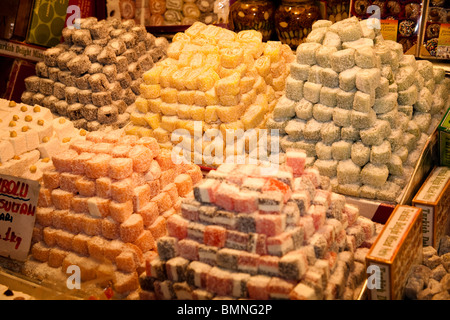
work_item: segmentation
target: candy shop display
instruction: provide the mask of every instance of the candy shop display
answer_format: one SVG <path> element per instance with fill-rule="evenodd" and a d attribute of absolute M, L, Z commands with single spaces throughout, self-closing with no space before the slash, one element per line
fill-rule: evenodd
<path fill-rule="evenodd" d="M 381 30 L 383 37 L 387 40 L 391 40 L 402 44 L 404 53 L 411 54 L 417 56 L 417 46 L 422 20 L 422 12 L 423 6 L 421 0 L 415 0 L 399 1 L 389 0 L 385 1 L 377 0 L 372 1 L 366 0 L 353 0 L 351 6 L 350 12 L 352 16 L 356 16 L 360 19 L 374 18 L 381 19 Z"/>
<path fill-rule="evenodd" d="M 36 221 L 30 255 L 23 267 L 23 273 L 33 279 L 65 283 L 67 267 L 74 265 L 80 267 L 81 281 L 92 285 L 95 293 L 95 288 L 103 290 L 107 287 L 113 290 L 114 298 L 134 297 L 139 286 L 138 276 L 145 268 L 146 262 L 156 256 L 156 240 L 167 234 L 166 226 L 170 217 L 179 213 L 181 209 L 180 197 L 191 191 L 193 186 L 202 179 L 202 174 L 198 166 L 188 164 L 176 165 L 172 162 L 170 153 L 161 150 L 155 139 L 126 136 L 122 128 L 105 133 L 100 131 L 88 132 L 84 140 L 73 141 L 68 149 L 52 157 L 53 168 L 44 172 L 36 212 Z"/>
<path fill-rule="evenodd" d="M 181 215 L 173 215 L 167 221 L 168 235 L 157 239 L 158 256 L 153 259 L 140 279 L 142 299 L 168 300 L 173 299 L 193 300 L 210 299 L 295 299 L 308 300 L 355 299 L 359 294 L 365 278 L 365 255 L 379 232 L 381 226 L 360 215 L 358 207 L 346 203 L 345 197 L 330 191 L 329 179 L 320 176 L 317 170 L 304 168 L 306 157 L 305 153 L 294 150 L 287 153 L 286 165 L 269 174 L 256 165 L 223 164 L 207 174 L 204 180 L 194 186 L 193 192 L 181 201 Z"/>
<path fill-rule="evenodd" d="M 264 127 L 266 118 L 280 96 L 284 93 L 285 81 L 289 73 L 288 64 L 296 58 L 290 48 L 278 41 L 263 42 L 261 33 L 254 30 L 245 30 L 237 33 L 220 27 L 197 22 L 182 33 L 177 33 L 167 51 L 168 58 L 159 62 L 150 70 L 143 74 L 143 82 L 140 87 L 140 96 L 136 99 L 135 108 L 130 115 L 131 125 L 126 127 L 126 133 L 141 136 L 153 135 L 164 148 L 182 145 L 183 152 L 187 153 L 185 159 L 190 162 L 194 160 L 194 156 L 199 155 L 199 163 L 205 162 L 202 156 L 225 148 L 226 130 L 247 130 Z M 223 139 L 213 139 L 204 135 L 211 134 L 217 136 L 222 135 Z"/>
<path fill-rule="evenodd" d="M 68 149 L 71 142 L 85 139 L 86 131 L 82 129 L 76 129 L 71 121 L 61 117 L 54 117 L 49 109 L 39 106 L 32 106 L 5 100 L 0 98 L 0 174 L 22 177 L 28 179 L 41 181 L 44 172 L 52 168 L 52 157 L 62 151 Z"/>
<path fill-rule="evenodd" d="M 283 44 L 288 44 L 294 51 L 300 43 L 304 42 L 304 40 L 311 31 L 312 24 L 317 20 L 321 19 L 321 15 L 319 5 L 315 1 L 307 0 L 283 0 L 275 13 L 275 28 L 278 38 Z"/>
<path fill-rule="evenodd" d="M 251 29 L 256 30 L 262 33 L 264 42 L 269 41 L 274 33 L 274 14 L 276 7 L 272 1 L 244 0 L 240 0 L 233 3 L 230 9 L 230 21 L 229 21 L 231 30 L 237 32 Z"/>
<path fill-rule="evenodd" d="M 305 42 L 296 49 L 297 60 L 290 65 L 290 75 L 286 81 L 285 94 L 278 100 L 271 117 L 266 123 L 267 128 L 280 130 L 280 145 L 282 150 L 293 148 L 304 149 L 308 157 L 308 164 L 318 169 L 321 174 L 330 178 L 333 191 L 349 196 L 386 201 L 395 203 L 410 179 L 417 162 L 430 134 L 434 131 L 448 106 L 450 79 L 446 79 L 444 69 L 434 68 L 432 62 L 425 60 L 416 60 L 414 56 L 404 54 L 401 44 L 383 38 L 367 25 L 368 21 L 353 17 L 333 24 L 329 21 L 317 21 Z"/>
<path fill-rule="evenodd" d="M 63 28 L 63 34 L 64 42 L 43 52 L 44 59 L 36 64 L 36 74 L 25 79 L 25 90 L 21 98 L 23 103 L 31 105 L 36 104 L 50 109 L 54 114 L 70 119 L 76 127 L 91 131 L 103 129 L 107 127 L 123 127 L 129 120 L 129 113 L 125 111 L 135 100 L 139 92 L 139 86 L 142 81 L 140 76 L 152 67 L 154 63 L 165 57 L 165 53 L 168 43 L 167 38 L 156 38 L 146 31 L 145 27 L 135 24 L 134 20 L 129 20 L 122 22 L 116 19 L 99 21 L 95 18 L 90 18 L 81 19 L 80 29 Z"/>
<path fill-rule="evenodd" d="M 444 1 L 427 0 L 427 9 L 425 17 L 424 15 L 423 31 L 419 57 L 424 58 L 450 59 L 450 29 L 449 25 L 450 21 L 450 5 L 448 2 Z"/>
<path fill-rule="evenodd" d="M 414 265 L 411 270 L 408 277 L 405 289 L 405 293 L 406 299 L 417 300 L 450 300 L 450 236 L 446 235 L 440 239 L 438 250 L 432 246 L 424 246 L 422 252 L 422 259 L 419 263 Z"/>

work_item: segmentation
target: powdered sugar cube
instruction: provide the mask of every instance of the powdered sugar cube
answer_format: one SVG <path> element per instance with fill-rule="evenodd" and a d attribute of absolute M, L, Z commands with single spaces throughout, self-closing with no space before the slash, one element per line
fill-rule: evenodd
<path fill-rule="evenodd" d="M 339 73 L 339 86 L 342 90 L 346 91 L 350 91 L 354 89 L 356 84 L 356 74 L 360 71 L 361 67 L 355 66 L 353 67 L 345 70 Z"/>
<path fill-rule="evenodd" d="M 355 65 L 355 61 L 354 56 L 355 50 L 351 48 L 347 49 L 345 49 L 332 53 L 330 57 L 330 61 L 331 67 L 334 71 L 339 72 L 341 72 L 347 69 L 351 68 Z"/>
<path fill-rule="evenodd" d="M 316 58 L 317 64 L 321 67 L 325 68 L 329 68 L 331 67 L 330 60 L 330 55 L 335 52 L 337 52 L 337 48 L 332 46 L 326 46 L 324 45 L 319 48 L 316 52 Z"/>
<path fill-rule="evenodd" d="M 389 170 L 387 166 L 383 164 L 376 164 L 368 163 L 362 168 L 361 173 L 361 183 L 377 187 L 381 187 L 387 180 L 389 174 Z"/>
<path fill-rule="evenodd" d="M 362 69 L 356 74 L 356 78 L 355 82 L 356 86 L 357 89 L 366 93 L 370 94 L 374 93 L 376 88 L 379 86 L 381 75 L 380 70 L 377 68 L 371 68 L 369 69 Z"/>
<path fill-rule="evenodd" d="M 316 63 L 316 52 L 321 46 L 321 44 L 317 43 L 302 43 L 297 47 L 296 54 L 297 58 L 297 62 L 301 64 L 315 65 Z"/>
<path fill-rule="evenodd" d="M 315 103 L 319 102 L 320 95 L 320 91 L 322 87 L 322 85 L 321 84 L 313 83 L 308 81 L 304 83 L 303 90 L 303 94 L 304 98 L 313 103 Z"/>

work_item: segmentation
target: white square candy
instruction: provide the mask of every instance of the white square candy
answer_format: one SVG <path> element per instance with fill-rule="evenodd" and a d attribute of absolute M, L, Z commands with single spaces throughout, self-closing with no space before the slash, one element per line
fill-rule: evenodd
<path fill-rule="evenodd" d="M 290 99 L 285 96 L 282 96 L 278 101 L 273 111 L 273 118 L 276 120 L 288 119 L 294 117 L 295 115 L 295 101 L 294 101 Z"/>
<path fill-rule="evenodd" d="M 305 40 L 305 42 L 309 42 L 322 43 L 326 32 L 327 32 L 328 28 L 326 27 L 317 27 L 313 29 L 312 29 L 310 33 L 308 35 Z"/>
<path fill-rule="evenodd" d="M 330 27 L 333 23 L 332 21 L 328 20 L 321 19 L 316 21 L 312 24 L 312 30 L 320 28 L 326 28 Z"/>
<path fill-rule="evenodd" d="M 387 166 L 391 175 L 402 175 L 403 173 L 403 162 L 401 158 L 397 155 L 396 154 L 392 154 L 391 157 L 387 163 Z"/>
<path fill-rule="evenodd" d="M 312 42 L 310 43 L 303 43 L 298 46 L 296 51 L 297 61 L 298 63 L 302 64 L 315 65 L 316 63 L 316 51 L 321 47 L 321 43 L 316 43 Z"/>
<path fill-rule="evenodd" d="M 326 122 L 331 120 L 333 115 L 333 109 L 335 109 L 319 103 L 315 103 L 313 107 L 313 111 L 312 109 L 314 119 L 315 119 L 320 122 Z"/>
<path fill-rule="evenodd" d="M 323 86 L 321 89 L 320 93 L 319 102 L 329 107 L 335 107 L 337 102 L 337 98 L 336 98 L 338 90 L 340 89 L 336 88 L 331 88 Z"/>
<path fill-rule="evenodd" d="M 389 161 L 392 155 L 391 146 L 389 142 L 385 140 L 384 142 L 379 145 L 373 146 L 372 145 L 370 156 L 370 162 L 374 164 L 387 164 Z"/>
<path fill-rule="evenodd" d="M 354 97 L 356 90 L 348 91 L 349 92 L 339 89 L 336 93 L 336 107 L 337 107 L 345 109 L 352 109 L 353 105 Z"/>
<path fill-rule="evenodd" d="M 355 63 L 358 67 L 363 68 L 372 68 L 377 67 L 377 58 L 375 52 L 375 51 L 372 46 L 361 46 L 363 47 L 356 48 L 355 55 Z"/>
<path fill-rule="evenodd" d="M 367 163 L 369 162 L 370 156 L 370 148 L 366 146 L 362 143 L 361 142 L 357 142 L 352 145 L 351 150 L 351 160 L 356 164 L 361 167 L 362 167 Z"/>
<path fill-rule="evenodd" d="M 341 140 L 333 143 L 332 144 L 332 155 L 333 159 L 338 160 L 345 160 L 350 159 L 351 155 L 351 151 L 352 143 L 349 141 Z"/>
<path fill-rule="evenodd" d="M 355 64 L 354 54 L 355 50 L 351 48 L 347 49 L 345 49 L 335 52 L 331 54 L 330 59 L 331 68 L 335 71 L 337 72 L 341 72 L 347 69 L 352 68 Z"/>
<path fill-rule="evenodd" d="M 339 161 L 337 168 L 337 177 L 339 184 L 351 184 L 358 183 L 360 182 L 360 178 L 361 170 L 360 166 L 356 165 L 351 159 L 346 159 L 348 160 Z"/>
<path fill-rule="evenodd" d="M 303 81 L 307 81 L 309 74 L 309 73 L 311 66 L 307 64 L 300 64 L 296 62 L 292 62 L 290 66 L 290 76 L 297 80 Z"/>
<path fill-rule="evenodd" d="M 296 115 L 299 119 L 308 120 L 312 118 L 312 115 L 313 103 L 312 103 L 304 98 L 295 104 L 295 113 Z"/>
<path fill-rule="evenodd" d="M 339 50 L 340 48 L 341 50 L 341 40 L 338 34 L 334 32 L 331 31 L 327 31 L 325 35 L 322 43 L 324 47 L 325 46 L 334 47 Z"/>
<path fill-rule="evenodd" d="M 15 156 L 13 146 L 10 141 L 6 140 L 0 140 L 0 163 L 4 164 L 6 162 Z"/>
<path fill-rule="evenodd" d="M 376 119 L 376 113 L 372 109 L 366 113 L 353 110 L 351 113 L 351 125 L 356 128 L 359 129 L 365 129 L 371 127 L 374 123 Z"/>
<path fill-rule="evenodd" d="M 323 143 L 327 144 L 331 144 L 336 141 L 340 140 L 340 128 L 337 126 L 331 121 L 323 124 L 323 125 L 320 132 L 321 138 Z"/>
<path fill-rule="evenodd" d="M 351 110 L 340 108 L 337 107 L 333 109 L 333 122 L 337 125 L 343 127 L 347 127 L 351 125 Z"/>
<path fill-rule="evenodd" d="M 359 90 L 369 94 L 374 93 L 376 88 L 379 86 L 381 74 L 379 69 L 377 68 L 372 68 L 370 69 L 361 69 L 361 71 L 356 74 L 356 81 L 355 79 L 356 88 Z"/>
<path fill-rule="evenodd" d="M 365 93 L 361 91 L 357 91 L 355 94 L 353 106 L 353 110 L 354 110 L 367 113 L 372 108 L 373 104 L 373 100 L 370 94 Z"/>
<path fill-rule="evenodd" d="M 360 137 L 359 132 L 361 132 L 357 129 L 351 126 L 347 126 L 349 127 L 342 127 L 341 130 L 341 139 L 351 141 L 357 141 Z"/>
<path fill-rule="evenodd" d="M 361 173 L 361 183 L 377 187 L 381 187 L 387 180 L 389 173 L 389 171 L 386 165 L 382 164 L 378 165 L 370 163 L 368 163 L 362 168 Z"/>
<path fill-rule="evenodd" d="M 398 89 L 398 91 L 402 91 L 408 89 L 413 83 L 414 85 L 415 77 L 415 69 L 411 67 L 400 67 L 395 75 L 395 81 L 397 85 Z"/>
<path fill-rule="evenodd" d="M 343 71 L 339 73 L 339 88 L 345 91 L 350 91 L 355 89 L 356 85 L 356 74 L 362 69 L 357 66 L 354 66 L 354 67 Z"/>
<path fill-rule="evenodd" d="M 418 60 L 417 62 L 416 60 L 417 70 L 419 73 L 424 79 L 426 81 L 434 77 L 433 68 L 433 63 L 427 60 Z"/>
<path fill-rule="evenodd" d="M 317 65 L 313 65 L 312 67 L 311 65 L 309 72 L 308 79 L 307 81 L 319 84 L 321 83 L 320 73 L 323 68 Z"/>
<path fill-rule="evenodd" d="M 414 105 L 414 109 L 417 111 L 422 112 L 428 112 L 431 110 L 431 106 L 433 99 L 432 93 L 425 87 L 424 87 L 420 90 L 419 95 L 417 101 Z"/>
<path fill-rule="evenodd" d="M 291 137 L 296 140 L 302 139 L 303 135 L 303 131 L 305 127 L 306 123 L 304 120 L 298 119 L 293 119 L 288 121 L 286 126 L 285 128 L 285 132 Z"/>
<path fill-rule="evenodd" d="M 382 97 L 389 93 L 389 81 L 387 78 L 383 77 L 381 77 L 380 80 L 380 84 L 375 90 L 375 97 L 378 98 Z"/>
<path fill-rule="evenodd" d="M 304 83 L 303 90 L 303 94 L 304 98 L 313 103 L 315 103 L 319 102 L 320 96 L 320 91 L 322 87 L 322 85 L 321 84 L 313 83 L 308 81 Z"/>
<path fill-rule="evenodd" d="M 390 92 L 382 97 L 375 99 L 375 102 L 373 106 L 373 110 L 378 114 L 383 114 L 391 111 L 395 109 L 398 105 L 397 98 L 398 100 L 398 95 L 399 94 Z"/>
<path fill-rule="evenodd" d="M 303 97 L 303 90 L 304 82 L 299 80 L 297 80 L 290 76 L 287 77 L 285 87 L 286 97 L 294 101 L 300 101 Z"/>
<path fill-rule="evenodd" d="M 332 159 L 332 150 L 331 145 L 325 144 L 324 142 L 320 141 L 316 144 L 315 148 L 317 159 L 328 160 Z"/>
<path fill-rule="evenodd" d="M 337 48 L 333 46 L 328 46 L 324 45 L 317 50 L 316 54 L 316 58 L 317 64 L 321 67 L 325 68 L 329 68 L 331 67 L 330 60 L 330 55 L 335 52 L 337 52 Z"/>
<path fill-rule="evenodd" d="M 339 86 L 339 74 L 332 69 L 330 68 L 322 68 L 320 71 L 319 76 L 320 82 L 323 86 L 331 88 L 335 88 Z"/>
<path fill-rule="evenodd" d="M 305 139 L 315 141 L 320 140 L 320 134 L 323 123 L 319 122 L 314 119 L 309 119 L 311 120 L 308 120 L 303 131 L 303 136 L 304 134 Z"/>
<path fill-rule="evenodd" d="M 325 160 L 319 159 L 315 161 L 314 166 L 318 169 L 321 176 L 325 176 L 331 178 L 336 176 L 337 174 L 337 169 L 338 161 L 336 160 Z"/>

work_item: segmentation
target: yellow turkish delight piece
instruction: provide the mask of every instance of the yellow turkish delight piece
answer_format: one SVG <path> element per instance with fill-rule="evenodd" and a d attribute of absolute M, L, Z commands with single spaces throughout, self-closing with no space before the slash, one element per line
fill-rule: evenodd
<path fill-rule="evenodd" d="M 228 95 L 232 95 L 234 96 L 239 94 L 240 92 L 240 81 L 241 77 L 239 73 L 235 72 L 234 73 L 228 76 L 217 81 L 215 85 L 216 92 L 219 97 Z"/>
<path fill-rule="evenodd" d="M 199 50 L 199 52 L 202 52 L 206 56 L 210 54 L 219 54 L 219 48 L 217 45 L 213 44 L 206 44 L 202 46 L 201 46 Z"/>
<path fill-rule="evenodd" d="M 192 69 L 186 76 L 184 83 L 185 88 L 189 90 L 196 90 L 198 89 L 197 78 L 207 69 L 204 67 L 202 68 L 200 68 Z"/>
<path fill-rule="evenodd" d="M 203 67 L 206 59 L 205 53 L 197 52 L 192 57 L 190 63 L 190 67 L 194 69 L 197 68 Z"/>
<path fill-rule="evenodd" d="M 257 92 L 258 93 L 264 93 L 266 90 L 267 85 L 265 81 L 262 77 L 257 77 L 254 87 L 254 88 Z"/>
<path fill-rule="evenodd" d="M 151 112 L 155 113 L 159 113 L 161 111 L 161 107 L 162 101 L 159 97 L 158 99 L 151 99 L 147 100 L 148 104 L 148 108 Z"/>
<path fill-rule="evenodd" d="M 261 56 L 255 61 L 255 65 L 254 66 L 258 72 L 262 77 L 265 77 L 270 74 L 270 57 L 266 56 Z"/>
<path fill-rule="evenodd" d="M 155 99 L 160 97 L 161 91 L 161 87 L 159 84 L 149 85 L 142 83 L 140 85 L 140 92 L 143 97 L 147 99 Z"/>
<path fill-rule="evenodd" d="M 199 34 L 192 38 L 191 43 L 201 46 L 207 45 L 210 44 L 215 44 L 216 42 L 216 40 L 215 39 L 204 34 Z"/>
<path fill-rule="evenodd" d="M 267 41 L 265 46 L 264 53 L 265 56 L 269 56 L 272 63 L 275 63 L 280 61 L 281 57 L 281 42 L 277 41 Z"/>
<path fill-rule="evenodd" d="M 165 67 L 164 67 L 160 74 L 159 81 L 161 87 L 171 87 L 172 83 L 172 76 L 178 69 L 179 68 L 175 65 L 169 65 Z"/>
<path fill-rule="evenodd" d="M 205 96 L 207 103 L 207 105 L 215 105 L 219 104 L 219 100 L 218 96 L 214 87 L 209 90 L 205 92 Z"/>
<path fill-rule="evenodd" d="M 193 105 L 194 105 L 195 101 L 195 91 L 189 90 L 180 90 L 182 91 L 178 91 L 178 101 L 180 104 Z"/>
<path fill-rule="evenodd" d="M 252 90 L 254 85 L 256 81 L 254 77 L 245 76 L 240 79 L 240 90 L 241 94 L 244 94 Z"/>
<path fill-rule="evenodd" d="M 272 63 L 271 66 L 271 73 L 274 79 L 285 74 L 286 72 L 287 67 L 284 61 L 278 61 L 280 62 Z"/>
<path fill-rule="evenodd" d="M 190 115 L 191 119 L 198 121 L 204 121 L 205 119 L 205 108 L 203 107 L 197 106 L 194 106 L 190 107 Z"/>
<path fill-rule="evenodd" d="M 239 130 L 244 130 L 245 128 L 244 124 L 239 120 L 229 123 L 224 123 L 220 124 L 219 129 L 225 142 L 229 144 L 234 142 L 236 136 L 239 138 L 239 134 L 236 132 Z M 239 132 L 242 133 L 242 131 Z"/>
<path fill-rule="evenodd" d="M 244 30 L 237 33 L 236 39 L 237 41 L 245 44 L 250 42 L 253 43 L 253 42 L 257 43 L 261 43 L 262 41 L 262 34 L 255 30 L 252 29 L 248 30 Z"/>
<path fill-rule="evenodd" d="M 264 81 L 265 81 L 267 85 L 272 86 L 273 82 L 273 78 L 272 74 L 267 75 L 264 79 Z"/>
<path fill-rule="evenodd" d="M 234 106 L 238 104 L 241 98 L 241 95 L 239 94 L 235 95 L 225 95 L 219 96 L 219 101 L 222 106 Z"/>
<path fill-rule="evenodd" d="M 155 65 L 154 67 L 147 71 L 143 74 L 143 79 L 145 84 L 150 85 L 155 84 L 159 84 L 160 82 L 160 76 L 161 72 L 164 68 L 164 66 L 160 65 Z"/>
<path fill-rule="evenodd" d="M 220 60 L 221 66 L 225 67 L 226 68 L 235 68 L 240 64 L 241 64 L 243 60 L 244 52 L 242 48 L 238 47 L 236 48 L 224 48 L 220 50 Z"/>
<path fill-rule="evenodd" d="M 206 96 L 204 92 L 202 91 L 196 90 L 194 93 L 194 101 L 195 105 L 203 107 L 205 107 L 208 105 L 207 102 Z"/>
<path fill-rule="evenodd" d="M 138 135 L 139 129 L 141 128 L 140 126 L 130 125 L 131 126 L 127 126 L 124 131 L 128 135 Z"/>
<path fill-rule="evenodd" d="M 268 101 L 273 101 L 277 102 L 276 95 L 276 93 L 272 86 L 267 86 L 267 88 L 265 94 L 267 98 Z"/>
<path fill-rule="evenodd" d="M 282 76 L 280 76 L 278 77 L 273 79 L 273 81 L 272 85 L 274 90 L 277 91 L 283 91 L 285 87 L 285 82 L 286 78 Z"/>
<path fill-rule="evenodd" d="M 221 122 L 225 123 L 229 123 L 237 121 L 242 115 L 245 110 L 245 107 L 241 104 L 235 104 L 237 105 L 229 106 L 218 106 L 216 110 L 218 118 L 219 118 Z"/>
<path fill-rule="evenodd" d="M 241 119 L 244 125 L 246 130 L 251 129 L 249 128 L 254 128 L 263 121 L 265 115 L 268 109 L 258 104 L 253 104 L 248 108 L 244 114 Z"/>
<path fill-rule="evenodd" d="M 255 104 L 261 105 L 265 110 L 267 110 L 269 103 L 268 96 L 264 93 L 260 93 L 262 94 L 258 94 L 255 100 Z"/>
<path fill-rule="evenodd" d="M 141 112 L 144 113 L 148 112 L 149 108 L 148 104 L 148 100 L 144 98 L 139 96 L 140 97 L 137 97 L 135 101 L 136 109 Z"/>
<path fill-rule="evenodd" d="M 207 37 L 209 37 L 213 38 L 219 33 L 220 29 L 221 28 L 216 26 L 209 24 L 211 25 L 207 25 L 206 28 L 201 29 L 203 30 L 200 30 L 199 34 L 204 35 Z"/>
<path fill-rule="evenodd" d="M 179 104 L 177 107 L 177 115 L 179 119 L 190 119 L 190 110 L 191 106 L 184 104 Z"/>
<path fill-rule="evenodd" d="M 264 43 L 258 42 L 251 42 L 242 44 L 243 45 L 244 55 L 250 57 L 254 60 L 258 58 L 263 55 L 264 50 L 265 46 Z"/>
<path fill-rule="evenodd" d="M 183 122 L 183 126 L 179 128 L 181 128 L 186 130 L 192 135 L 196 135 L 194 134 L 201 135 L 202 135 L 203 131 L 203 125 L 202 121 L 184 120 Z"/>
<path fill-rule="evenodd" d="M 163 143 L 171 141 L 170 140 L 170 133 L 166 130 L 160 127 L 159 127 L 153 130 L 153 136 L 159 143 Z"/>
<path fill-rule="evenodd" d="M 169 132 L 170 132 L 174 131 L 177 127 L 178 116 L 162 116 L 161 119 L 160 127 L 164 129 Z"/>
<path fill-rule="evenodd" d="M 286 64 L 290 64 L 290 63 L 295 61 L 296 57 L 296 56 L 289 45 L 287 44 L 282 44 L 281 49 L 281 54 L 284 59 Z"/>
<path fill-rule="evenodd" d="M 231 30 L 223 28 L 221 28 L 215 37 L 215 38 L 220 45 L 221 42 L 228 41 L 236 41 L 236 38 L 237 36 L 235 32 Z"/>
<path fill-rule="evenodd" d="M 187 74 L 189 74 L 192 69 L 189 67 L 183 67 L 174 72 L 172 75 L 171 87 L 175 88 L 180 91 L 180 90 L 184 90 L 186 89 L 184 84 L 187 76 Z"/>
<path fill-rule="evenodd" d="M 177 104 L 171 104 L 162 102 L 160 106 L 160 110 L 163 115 L 172 116 L 177 114 L 176 109 L 177 111 Z"/>
<path fill-rule="evenodd" d="M 215 83 L 220 79 L 219 75 L 212 68 L 208 68 L 210 69 L 205 70 L 205 72 L 197 77 L 197 83 L 198 89 L 205 92 L 209 90 L 214 87 Z"/>
<path fill-rule="evenodd" d="M 206 55 L 205 64 L 204 62 L 205 67 L 209 67 L 213 69 L 213 70 L 217 72 L 219 70 L 220 64 L 220 55 L 217 53 L 211 53 Z"/>
<path fill-rule="evenodd" d="M 182 51 L 184 52 L 180 53 L 178 61 L 178 66 L 179 68 L 186 67 L 190 66 L 191 61 L 194 54 L 194 51 Z"/>
<path fill-rule="evenodd" d="M 244 94 L 241 95 L 241 102 L 244 106 L 248 107 L 250 105 L 254 103 L 257 96 L 257 93 L 255 89 L 253 89 L 248 92 Z"/>
<path fill-rule="evenodd" d="M 188 28 L 184 31 L 185 34 L 191 37 L 194 37 L 207 27 L 207 25 L 201 22 L 197 21 L 198 22 L 195 22 Z"/>
<path fill-rule="evenodd" d="M 178 42 L 174 42 L 170 43 L 167 49 L 167 55 L 169 58 L 178 59 L 182 51 L 185 44 L 185 42 L 179 41 Z"/>
<path fill-rule="evenodd" d="M 239 73 L 240 77 L 242 77 L 246 74 L 248 66 L 244 63 L 240 63 L 236 68 L 226 68 L 222 66 L 220 66 L 218 71 L 217 71 L 221 79 L 229 76 L 233 74 L 234 73 Z"/>
<path fill-rule="evenodd" d="M 217 121 L 218 120 L 217 111 L 218 106 L 214 105 L 208 105 L 205 109 L 204 121 L 207 123 L 212 123 Z"/>
<path fill-rule="evenodd" d="M 179 32 L 175 34 L 172 39 L 172 43 L 175 42 L 190 42 L 191 40 L 191 38 L 187 33 L 183 32 Z"/>
<path fill-rule="evenodd" d="M 137 135 L 140 137 L 152 137 L 153 133 L 153 130 L 149 128 L 141 127 L 140 127 L 137 132 Z"/>
<path fill-rule="evenodd" d="M 142 126 L 146 126 L 147 123 L 146 122 L 143 117 L 144 117 L 144 114 L 137 112 L 134 112 L 130 113 L 130 122 L 135 125 Z"/>
<path fill-rule="evenodd" d="M 170 103 L 176 103 L 178 102 L 177 98 L 178 92 L 177 90 L 178 89 L 166 87 L 168 88 L 163 88 L 161 91 L 161 99 L 163 102 Z"/>
<path fill-rule="evenodd" d="M 153 129 L 155 129 L 159 127 L 160 125 L 161 117 L 159 113 L 157 113 L 149 112 L 145 114 L 143 118 L 149 126 Z"/>

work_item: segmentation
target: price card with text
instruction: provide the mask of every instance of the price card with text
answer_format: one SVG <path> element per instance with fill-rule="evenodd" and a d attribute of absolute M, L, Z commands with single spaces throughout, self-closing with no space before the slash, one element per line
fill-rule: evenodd
<path fill-rule="evenodd" d="M 26 260 L 30 248 L 34 225 L 35 225 L 36 212 L 40 186 L 38 181 L 29 180 L 6 175 L 0 175 L 0 255 L 22 261 Z"/>

